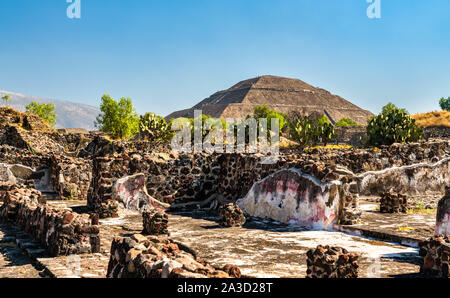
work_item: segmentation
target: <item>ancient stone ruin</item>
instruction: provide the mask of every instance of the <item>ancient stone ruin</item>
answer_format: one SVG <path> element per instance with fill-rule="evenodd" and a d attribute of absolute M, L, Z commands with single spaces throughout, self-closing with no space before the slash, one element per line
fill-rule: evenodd
<path fill-rule="evenodd" d="M 357 261 L 359 256 L 349 252 L 345 249 L 340 247 L 320 246 L 320 245 L 314 250 L 312 249 L 307 252 L 307 267 L 308 265 L 307 274 L 307 278 L 358 278 L 358 270 L 359 266 Z"/>
<path fill-rule="evenodd" d="M 1 257 L 10 249 L 16 249 L 29 259 L 28 276 L 66 277 L 70 276 L 122 278 L 127 277 L 334 277 L 339 278 L 372 276 L 368 272 L 374 268 L 383 277 L 410 274 L 448 277 L 450 141 L 446 139 L 435 139 L 417 143 L 368 148 L 295 150 L 283 148 L 274 164 L 261 164 L 262 154 L 178 154 L 165 145 L 156 145 L 147 140 L 115 141 L 98 132 L 54 131 L 36 118 L 0 108 L 0 131 L 0 242 L 9 244 L 0 246 L 0 275 L 11 275 L 15 267 L 4 265 Z M 68 272 L 70 265 L 75 258 L 78 269 Z"/>

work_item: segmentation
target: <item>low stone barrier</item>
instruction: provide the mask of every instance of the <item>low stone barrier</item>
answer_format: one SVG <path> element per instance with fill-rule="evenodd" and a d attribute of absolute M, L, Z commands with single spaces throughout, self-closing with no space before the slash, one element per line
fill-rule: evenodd
<path fill-rule="evenodd" d="M 407 211 L 408 204 L 407 199 L 407 197 L 401 194 L 397 194 L 389 192 L 381 194 L 380 205 L 380 212 L 385 213 L 406 213 Z"/>
<path fill-rule="evenodd" d="M 50 255 L 54 256 L 87 253 L 94 253 L 100 251 L 99 227 L 93 224 L 88 214 L 78 214 L 68 210 L 50 207 L 39 203 L 41 197 L 41 193 L 33 189 L 20 188 L 14 186 L 1 186 L 2 190 L 0 194 L 4 203 L 0 210 L 0 216 L 4 219 L 13 222 L 30 234 L 46 248 Z"/>
<path fill-rule="evenodd" d="M 144 236 L 139 233 L 129 238 L 119 237 L 115 237 L 112 242 L 110 259 L 107 272 L 107 278 L 210 278 L 240 278 L 241 274 L 239 268 L 229 264 L 220 270 L 211 266 L 208 262 L 197 259 L 194 252 L 183 245 L 165 237 L 149 236 Z"/>
<path fill-rule="evenodd" d="M 72 158 L 55 155 L 52 155 L 50 172 L 53 189 L 58 192 L 61 199 L 76 200 L 85 200 L 87 199 L 90 182 L 92 178 L 92 167 L 90 161 L 76 158 Z"/>
<path fill-rule="evenodd" d="M 224 205 L 219 208 L 220 222 L 221 225 L 227 227 L 240 227 L 244 225 L 246 221 L 246 219 L 243 211 L 236 204 L 230 203 L 225 205 Z"/>
<path fill-rule="evenodd" d="M 450 254 L 450 236 L 448 235 L 444 236 L 435 236 L 426 241 L 421 242 L 419 245 L 420 249 L 419 253 L 422 258 L 420 272 L 426 275 L 438 276 L 448 278 L 449 276 Z"/>
<path fill-rule="evenodd" d="M 312 249 L 307 252 L 307 278 L 358 278 L 358 270 L 359 266 L 357 262 L 358 258 L 358 255 L 348 252 L 346 249 L 338 247 L 322 246 L 319 245 L 316 249 Z"/>
<path fill-rule="evenodd" d="M 151 209 L 149 208 L 142 213 L 143 221 L 143 234 L 152 235 L 169 235 L 168 228 L 168 216 L 163 210 L 155 209 Z"/>
<path fill-rule="evenodd" d="M 410 194 L 438 193 L 443 191 L 450 180 L 450 156 L 435 163 L 423 163 L 407 166 L 389 168 L 381 171 L 370 171 L 357 176 L 361 179 L 360 186 L 360 190 L 362 194 L 371 195 L 378 195 L 385 192 L 393 191 L 397 193 Z"/>

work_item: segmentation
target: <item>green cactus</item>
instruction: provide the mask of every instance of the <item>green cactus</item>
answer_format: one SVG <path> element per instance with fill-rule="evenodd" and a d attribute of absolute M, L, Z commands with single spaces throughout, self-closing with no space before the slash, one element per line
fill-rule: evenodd
<path fill-rule="evenodd" d="M 367 131 L 367 145 L 373 146 L 388 145 L 395 143 L 413 142 L 418 141 L 424 138 L 423 130 L 417 125 L 415 120 L 411 118 L 407 111 L 405 109 L 401 109 L 390 103 L 384 107 L 381 114 L 368 120 Z"/>
<path fill-rule="evenodd" d="M 170 126 L 166 122 L 164 118 L 153 113 L 146 113 L 145 115 L 140 117 L 139 130 L 140 134 L 147 136 L 150 140 L 160 142 L 165 142 L 171 139 L 172 133 Z"/>
<path fill-rule="evenodd" d="M 291 138 L 295 140 L 299 143 L 301 148 L 304 148 L 309 145 L 316 146 L 320 142 L 326 146 L 330 141 L 336 137 L 334 130 L 334 126 L 329 122 L 325 115 L 321 118 L 315 119 L 310 119 L 309 117 L 297 118 L 293 122 L 289 123 L 290 128 L 290 132 Z"/>

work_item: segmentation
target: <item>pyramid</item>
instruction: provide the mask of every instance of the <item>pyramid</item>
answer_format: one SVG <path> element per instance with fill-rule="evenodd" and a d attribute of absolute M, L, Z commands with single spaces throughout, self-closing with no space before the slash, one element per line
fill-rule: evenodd
<path fill-rule="evenodd" d="M 300 80 L 274 76 L 263 76 L 239 82 L 229 89 L 217 92 L 191 108 L 174 112 L 166 117 L 167 120 L 174 118 L 184 117 L 193 118 L 194 110 L 202 110 L 203 114 L 208 115 L 214 118 L 220 118 L 224 119 L 231 118 L 246 118 L 247 115 L 253 115 L 254 106 L 268 105 L 271 109 L 288 114 L 292 112 L 296 112 L 305 115 L 309 115 L 317 113 L 324 114 L 334 123 L 343 118 L 349 118 L 361 124 L 365 125 L 367 121 L 373 114 L 366 110 L 364 110 L 342 98 L 323 89 L 314 87 Z"/>

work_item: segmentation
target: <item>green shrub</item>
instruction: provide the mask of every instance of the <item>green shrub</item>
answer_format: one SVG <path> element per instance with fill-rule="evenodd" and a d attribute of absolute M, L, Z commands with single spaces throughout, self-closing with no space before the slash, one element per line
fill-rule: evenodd
<path fill-rule="evenodd" d="M 440 101 L 440 105 L 442 109 L 442 110 L 449 111 L 450 111 L 450 97 L 446 98 L 445 100 L 445 98 L 441 98 Z"/>
<path fill-rule="evenodd" d="M 133 137 L 139 130 L 139 117 L 135 111 L 130 98 L 121 98 L 118 102 L 110 97 L 111 96 L 105 94 L 102 98 L 100 109 L 102 113 L 97 118 L 95 124 L 100 130 L 108 134 L 115 139 L 127 139 Z"/>
<path fill-rule="evenodd" d="M 368 121 L 367 134 L 367 145 L 373 146 L 388 145 L 395 143 L 414 142 L 423 139 L 424 135 L 422 128 L 416 124 L 416 120 L 412 119 L 405 109 L 401 109 L 390 103 L 384 107 L 381 114 L 373 117 Z"/>
<path fill-rule="evenodd" d="M 280 133 L 282 132 L 286 125 L 286 119 L 289 118 L 285 114 L 274 111 L 276 110 L 272 110 L 266 105 L 262 106 L 258 106 L 254 108 L 254 117 L 257 121 L 258 125 L 259 123 L 259 119 L 264 118 L 267 120 L 267 127 L 269 131 L 272 129 L 271 125 L 272 119 L 279 119 L 279 129 Z"/>
<path fill-rule="evenodd" d="M 40 116 L 47 124 L 53 127 L 56 123 L 57 114 L 54 111 L 55 107 L 52 103 L 46 104 L 40 104 L 34 101 L 30 103 L 30 104 L 26 106 L 26 112 Z"/>
<path fill-rule="evenodd" d="M 352 127 L 361 126 L 360 124 L 356 122 L 349 118 L 343 118 L 336 123 L 336 127 Z"/>

